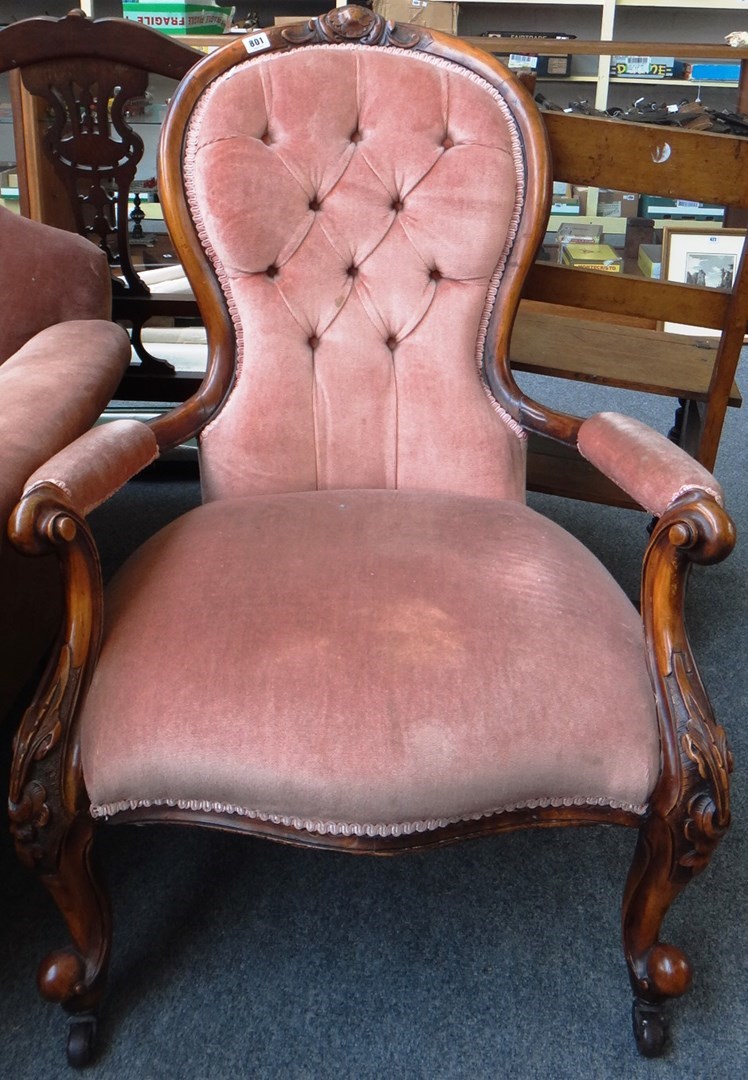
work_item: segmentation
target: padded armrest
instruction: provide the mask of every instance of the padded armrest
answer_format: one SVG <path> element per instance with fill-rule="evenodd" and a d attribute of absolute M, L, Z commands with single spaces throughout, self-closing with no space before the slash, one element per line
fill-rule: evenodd
<path fill-rule="evenodd" d="M 0 475 L 0 532 L 29 475 L 45 461 L 92 426 L 110 400 L 129 362 L 130 350 L 128 335 L 122 328 L 108 321 L 82 320 L 68 322 L 49 327 L 34 337 L 0 367 L 0 454 L 3 460 Z"/>
<path fill-rule="evenodd" d="M 47 327 L 68 320 L 111 318 L 111 277 L 106 257 L 91 241 L 72 233 L 21 217 L 0 206 L 0 248 L 3 254 L 0 260 L 0 364 L 36 333 Z"/>
<path fill-rule="evenodd" d="M 659 517 L 676 498 L 688 491 L 702 490 L 712 496 L 722 506 L 724 501 L 722 489 L 713 475 L 688 454 L 666 437 L 637 420 L 617 413 L 597 413 L 583 422 L 578 433 L 578 448 L 581 454 L 653 515 Z"/>
<path fill-rule="evenodd" d="M 43 483 L 53 484 L 63 491 L 81 515 L 85 516 L 115 493 L 130 479 L 158 457 L 158 444 L 150 426 L 138 420 L 124 419 L 103 424 L 88 431 L 49 460 L 29 478 L 23 494 Z"/>

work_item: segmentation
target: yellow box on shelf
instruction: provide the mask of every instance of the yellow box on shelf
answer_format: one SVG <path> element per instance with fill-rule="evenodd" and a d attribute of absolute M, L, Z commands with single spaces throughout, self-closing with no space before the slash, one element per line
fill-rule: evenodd
<path fill-rule="evenodd" d="M 589 244 L 582 244 L 568 243 L 563 246 L 561 260 L 564 265 L 581 268 L 600 270 L 608 272 L 622 272 L 623 260 L 610 245 L 597 243 Z"/>
<path fill-rule="evenodd" d="M 662 244 L 641 244 L 638 253 L 638 265 L 643 275 L 651 278 L 658 279 L 661 277 L 662 251 Z"/>

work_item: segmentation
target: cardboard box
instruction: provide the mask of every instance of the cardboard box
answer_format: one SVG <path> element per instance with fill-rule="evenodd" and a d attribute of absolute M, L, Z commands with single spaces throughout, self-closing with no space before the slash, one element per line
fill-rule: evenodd
<path fill-rule="evenodd" d="M 558 245 L 557 254 L 557 263 L 563 263 L 563 251 L 565 246 L 570 244 L 598 245 L 603 243 L 603 231 L 600 225 L 566 221 L 560 224 L 556 232 L 556 241 Z"/>
<path fill-rule="evenodd" d="M 661 56 L 635 56 L 617 55 L 611 57 L 610 74 L 615 77 L 632 78 L 663 78 L 680 77 L 683 72 L 684 64 L 673 57 Z"/>
<path fill-rule="evenodd" d="M 560 49 L 558 53 L 548 54 L 521 54 L 510 52 L 508 43 L 505 52 L 500 52 L 493 45 L 489 46 L 490 51 L 512 70 L 531 69 L 538 77 L 569 76 L 571 69 L 571 56 Z M 535 38 L 546 41 L 551 40 L 560 42 L 571 39 L 576 35 L 532 31 L 492 30 L 483 32 L 480 36 L 491 39 Z"/>
<path fill-rule="evenodd" d="M 123 4 L 123 15 L 125 19 L 137 22 L 170 35 L 201 34 L 221 34 L 232 24 L 235 7 L 221 7 L 206 3 L 185 3 L 179 0 L 126 0 Z"/>
<path fill-rule="evenodd" d="M 639 194 L 609 189 L 601 189 L 598 194 L 598 204 L 597 215 L 604 217 L 617 217 L 630 218 L 638 216 Z"/>
<path fill-rule="evenodd" d="M 507 57 L 496 53 L 497 59 L 502 60 L 510 70 L 524 70 L 529 68 L 539 77 L 567 76 L 570 72 L 570 56 L 566 54 L 562 55 L 532 55 L 511 53 Z"/>
<path fill-rule="evenodd" d="M 599 244 L 603 242 L 603 229 L 599 224 L 576 223 L 560 223 L 556 235 L 558 244 L 578 243 L 589 244 Z"/>
<path fill-rule="evenodd" d="M 740 77 L 741 66 L 739 62 L 703 62 L 699 63 L 689 63 L 685 64 L 684 78 L 701 82 L 718 81 L 737 82 Z"/>
<path fill-rule="evenodd" d="M 560 214 L 578 216 L 581 212 L 579 199 L 571 197 L 553 196 L 550 211 L 551 216 Z"/>
<path fill-rule="evenodd" d="M 0 171 L 0 186 L 3 190 L 3 194 L 7 193 L 6 189 L 18 189 L 18 174 L 15 166 L 13 166 Z"/>
<path fill-rule="evenodd" d="M 587 269 L 601 270 L 607 272 L 622 273 L 623 259 L 617 255 L 613 248 L 606 244 L 571 244 L 564 245 L 562 261 L 563 265 Z"/>
<path fill-rule="evenodd" d="M 611 189 L 599 189 L 598 193 L 597 216 L 604 217 L 613 217 L 632 218 L 638 216 L 639 206 L 639 195 L 634 193 Z M 582 214 L 588 213 L 587 205 L 588 199 L 588 187 L 574 185 L 573 195 L 579 199 Z"/>
<path fill-rule="evenodd" d="M 286 16 L 275 16 L 273 20 L 273 26 L 286 26 L 299 23 L 306 23 L 318 16 L 311 14 L 300 14 L 302 15 Z"/>
<path fill-rule="evenodd" d="M 456 35 L 459 4 L 442 0 L 373 0 L 373 10 L 388 20 L 417 25 Z"/>
<path fill-rule="evenodd" d="M 678 220 L 683 219 L 720 220 L 724 218 L 724 208 L 717 205 L 688 200 L 642 195 L 641 200 L 641 206 L 642 216 L 657 219 L 665 218 Z"/>
<path fill-rule="evenodd" d="M 656 279 L 661 279 L 662 249 L 662 244 L 643 244 L 639 246 L 638 258 L 637 260 L 639 268 L 644 276 Z"/>

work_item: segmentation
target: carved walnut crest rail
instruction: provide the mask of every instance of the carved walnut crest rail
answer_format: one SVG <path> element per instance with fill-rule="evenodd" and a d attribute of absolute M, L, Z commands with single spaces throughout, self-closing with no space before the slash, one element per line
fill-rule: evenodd
<path fill-rule="evenodd" d="M 419 30 L 386 19 L 380 14 L 359 6 L 336 8 L 310 21 L 303 27 L 286 27 L 281 32 L 282 39 L 292 45 L 320 44 L 346 40 L 366 45 L 395 46 L 402 48 L 413 48 L 423 37 Z"/>

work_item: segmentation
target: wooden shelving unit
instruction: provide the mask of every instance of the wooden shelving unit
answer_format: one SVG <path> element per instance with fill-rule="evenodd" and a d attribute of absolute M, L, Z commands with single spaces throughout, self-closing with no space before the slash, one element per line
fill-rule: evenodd
<path fill-rule="evenodd" d="M 560 24 L 565 13 L 576 16 L 575 23 L 581 23 L 588 28 L 576 41 L 564 41 L 561 49 L 555 42 L 551 50 L 578 56 L 594 56 L 598 58 L 597 69 L 578 77 L 595 84 L 594 106 L 604 110 L 609 102 L 611 85 L 651 85 L 650 80 L 634 79 L 619 80 L 611 77 L 609 59 L 611 55 L 652 55 L 655 43 L 661 54 L 685 58 L 738 60 L 737 51 L 724 44 L 724 33 L 715 39 L 715 21 L 721 13 L 734 11 L 745 16 L 744 26 L 734 25 L 731 29 L 748 29 L 748 5 L 742 0 L 727 0 L 706 4 L 685 0 L 562 0 L 526 0 L 521 5 L 508 0 L 461 0 L 461 34 L 481 47 L 496 51 L 494 44 L 486 45 L 486 38 L 472 37 L 462 26 L 475 21 L 476 13 L 497 11 L 504 21 L 528 30 L 564 30 L 562 25 L 547 26 L 548 10 L 559 8 Z M 694 19 L 703 16 L 703 26 L 699 23 L 698 41 L 679 43 L 677 53 L 667 38 L 678 32 L 678 22 L 671 18 L 672 32 L 668 34 L 668 21 L 659 9 L 669 9 L 681 16 L 688 12 Z M 541 43 L 535 38 L 524 41 L 517 39 L 512 42 L 512 52 L 539 52 Z M 637 24 L 641 27 L 641 38 L 627 38 L 620 24 L 630 25 L 632 19 L 625 17 L 638 8 Z M 748 111 L 748 97 L 742 84 L 735 105 L 741 111 Z M 611 50 L 602 51 L 600 45 L 611 42 Z M 664 80 L 668 85 L 680 85 L 674 80 Z M 732 84 L 723 82 L 722 87 L 731 88 Z M 563 83 L 564 79 L 560 77 L 553 82 Z"/>

